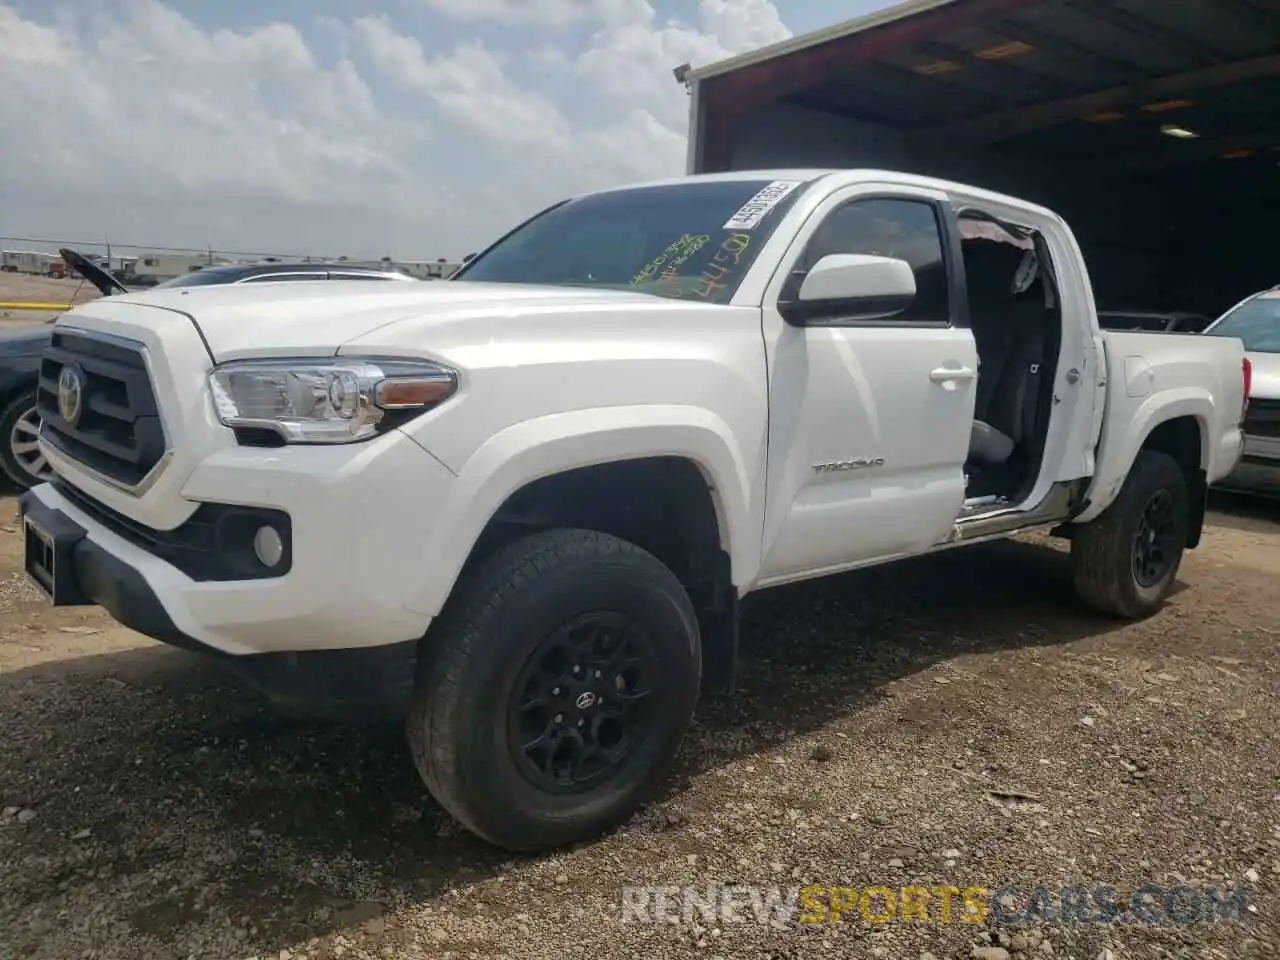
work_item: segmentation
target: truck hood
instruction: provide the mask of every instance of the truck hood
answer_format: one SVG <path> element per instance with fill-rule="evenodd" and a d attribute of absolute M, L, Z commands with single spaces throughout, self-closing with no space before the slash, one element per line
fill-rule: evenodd
<path fill-rule="evenodd" d="M 58 252 L 62 259 L 82 277 L 94 286 L 104 296 L 110 296 L 120 293 L 128 293 L 127 288 L 108 272 L 76 251 L 69 248 L 59 248 Z"/>
<path fill-rule="evenodd" d="M 252 357 L 299 355 L 322 356 L 335 354 L 345 345 L 399 321 L 414 319 L 413 330 L 464 323 L 470 326 L 488 319 L 504 327 L 526 314 L 546 324 L 547 316 L 631 304 L 656 306 L 671 302 L 647 295 L 621 291 L 567 287 L 471 282 L 372 283 L 357 281 L 320 281 L 211 286 L 127 293 L 109 297 L 111 315 L 132 305 L 185 314 L 200 332 L 215 362 Z M 91 302 L 62 315 L 58 323 L 74 327 L 80 317 L 88 319 L 107 311 Z"/>
<path fill-rule="evenodd" d="M 1252 378 L 1251 397 L 1280 400 L 1280 354 L 1263 352 L 1247 352 L 1246 356 L 1252 365 Z"/>

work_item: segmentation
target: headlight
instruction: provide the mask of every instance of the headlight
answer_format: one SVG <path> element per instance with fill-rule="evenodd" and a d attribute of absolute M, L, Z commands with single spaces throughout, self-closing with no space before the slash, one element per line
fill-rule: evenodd
<path fill-rule="evenodd" d="M 228 427 L 274 430 L 286 443 L 344 443 L 367 439 L 389 427 L 438 404 L 457 391 L 457 372 L 439 364 L 427 361 L 393 359 L 346 359 L 339 357 L 316 360 L 296 359 L 233 361 L 216 367 L 210 375 L 210 384 L 219 420 Z"/>

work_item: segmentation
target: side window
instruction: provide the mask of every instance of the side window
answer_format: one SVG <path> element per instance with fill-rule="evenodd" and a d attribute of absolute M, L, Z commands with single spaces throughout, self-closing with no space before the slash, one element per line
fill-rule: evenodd
<path fill-rule="evenodd" d="M 946 323 L 951 321 L 950 298 L 941 227 L 935 206 L 927 201 L 890 198 L 856 200 L 832 212 L 822 223 L 809 241 L 800 266 L 806 271 L 824 256 L 832 254 L 866 254 L 893 257 L 904 260 L 912 266 L 917 283 L 917 297 L 908 309 L 893 319 L 897 322 Z"/>

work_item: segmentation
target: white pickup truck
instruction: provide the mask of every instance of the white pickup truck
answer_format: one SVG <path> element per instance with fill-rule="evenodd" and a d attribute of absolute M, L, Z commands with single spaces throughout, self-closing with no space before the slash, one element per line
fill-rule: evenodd
<path fill-rule="evenodd" d="M 681 178 L 578 197 L 541 212 L 487 248 L 450 282 L 432 284 L 296 283 L 147 292 L 93 301 L 61 316 L 40 367 L 41 445 L 57 477 L 23 494 L 27 570 L 57 604 L 101 604 L 121 623 L 164 642 L 221 656 L 283 706 L 371 707 L 403 718 L 416 763 L 432 795 L 471 831 L 507 849 L 538 850 L 591 836 L 626 817 L 665 779 L 702 689 L 732 687 L 740 597 L 751 591 L 1040 528 L 1070 537 L 1077 593 L 1094 608 L 1129 619 L 1155 612 L 1172 586 L 1183 551 L 1199 542 L 1207 484 L 1231 472 L 1240 455 L 1246 365 L 1237 339 L 1100 332 L 1082 256 L 1068 227 L 1049 210 L 963 185 L 871 170 L 779 170 Z"/>

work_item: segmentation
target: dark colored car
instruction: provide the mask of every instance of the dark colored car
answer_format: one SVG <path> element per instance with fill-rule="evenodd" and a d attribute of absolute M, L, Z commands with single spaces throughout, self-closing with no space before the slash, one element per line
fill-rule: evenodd
<path fill-rule="evenodd" d="M 36 408 L 36 390 L 41 353 L 51 341 L 53 320 L 0 332 L 0 472 L 23 489 L 47 478 L 48 468 L 38 446 L 40 418 Z M 176 287 L 302 280 L 337 280 L 418 281 L 400 272 L 343 263 L 293 263 L 264 262 L 206 268 L 159 284 L 156 289 Z M 106 296 L 132 292 L 117 278 L 97 264 L 70 249 L 60 249 L 59 253 L 67 264 Z"/>
<path fill-rule="evenodd" d="M 1103 329 L 1121 331 L 1138 331 L 1176 333 L 1200 333 L 1212 322 L 1212 318 L 1199 314 L 1180 311 L 1098 311 L 1099 324 Z"/>
<path fill-rule="evenodd" d="M 263 282 L 337 280 L 416 281 L 411 277 L 398 271 L 359 266 L 343 263 L 288 263 L 265 262 L 261 263 L 207 267 L 157 284 L 154 289 Z"/>

